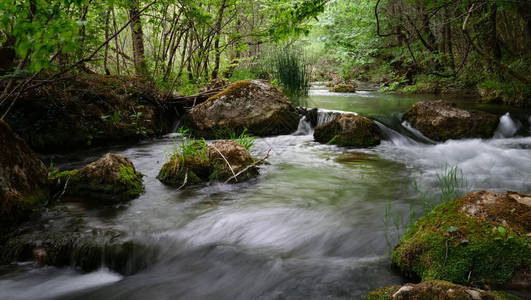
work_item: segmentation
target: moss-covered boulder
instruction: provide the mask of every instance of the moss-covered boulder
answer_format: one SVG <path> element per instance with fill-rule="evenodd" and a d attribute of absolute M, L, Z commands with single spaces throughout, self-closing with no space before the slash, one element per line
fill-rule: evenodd
<path fill-rule="evenodd" d="M 330 92 L 341 93 L 353 93 L 356 91 L 356 87 L 355 85 L 345 84 L 336 84 L 338 85 L 334 85 L 330 90 Z"/>
<path fill-rule="evenodd" d="M 50 179 L 54 181 L 57 187 L 64 189 L 66 195 L 87 196 L 110 202 L 129 200 L 138 196 L 144 191 L 143 181 L 141 172 L 137 172 L 132 162 L 126 157 L 122 155 L 107 153 L 100 159 L 85 166 L 81 169 L 77 170 L 59 172 L 55 172 L 50 175 Z"/>
<path fill-rule="evenodd" d="M 498 125 L 500 119 L 496 116 L 488 113 L 478 111 L 462 109 L 452 102 L 441 100 L 433 100 L 431 101 L 425 101 L 417 103 L 410 108 L 403 116 L 403 120 L 409 123 L 427 137 L 436 141 L 445 141 L 449 139 L 476 138 L 489 138 L 493 136 L 494 132 Z"/>
<path fill-rule="evenodd" d="M 204 141 L 197 141 L 189 147 L 194 147 L 194 149 L 176 154 L 173 155 L 168 162 L 164 164 L 157 178 L 162 182 L 169 185 L 180 187 L 186 185 L 217 180 L 220 181 L 225 181 L 242 171 L 233 181 L 242 181 L 250 178 L 258 174 L 258 167 L 253 166 L 255 160 L 245 147 L 234 141 L 223 140 L 214 142 L 207 146 Z"/>
<path fill-rule="evenodd" d="M 33 215 L 38 215 L 48 201 L 49 195 L 47 188 L 47 171 L 45 165 L 35 155 L 23 140 L 14 135 L 7 123 L 0 119 L 0 230 L 0 234 L 8 232 L 14 227 L 27 220 Z"/>
<path fill-rule="evenodd" d="M 234 141 L 222 140 L 224 141 L 217 141 L 208 146 L 209 157 L 212 170 L 209 178 L 212 180 L 224 181 L 234 176 L 233 175 L 238 173 L 254 163 L 254 160 L 247 149 L 245 147 Z M 250 167 L 243 173 L 236 178 L 237 181 L 243 181 L 258 174 L 258 167 Z"/>
<path fill-rule="evenodd" d="M 450 282 L 438 280 L 432 280 L 415 284 L 409 283 L 403 286 L 394 285 L 378 289 L 370 292 L 365 298 L 365 300 L 407 300 L 409 299 L 424 300 L 496 300 L 520 299 L 519 298 L 502 292 L 492 291 L 488 291 L 476 288 L 454 284 Z"/>
<path fill-rule="evenodd" d="M 372 121 L 364 117 L 353 114 L 344 114 L 337 117 L 331 121 L 318 126 L 314 128 L 314 138 L 317 142 L 335 144 L 342 146 L 367 147 L 378 145 L 381 139 L 381 131 L 377 125 Z"/>
<path fill-rule="evenodd" d="M 468 194 L 461 198 L 446 202 L 438 206 L 431 212 L 417 221 L 405 234 L 399 244 L 392 253 L 392 263 L 407 275 L 420 277 L 423 281 L 435 279 L 445 280 L 456 283 L 483 284 L 531 288 L 531 196 L 512 192 L 502 194 L 486 191 L 481 191 Z"/>
<path fill-rule="evenodd" d="M 282 134 L 287 134 L 296 131 L 300 117 L 290 101 L 284 97 L 282 93 L 267 82 L 256 80 L 237 81 L 221 92 L 210 98 L 206 101 L 192 108 L 185 117 L 186 124 L 193 129 L 195 134 L 206 137 L 213 137 L 216 131 L 228 128 L 232 129 L 239 135 L 246 127 L 249 133 L 258 136 L 266 136 Z"/>

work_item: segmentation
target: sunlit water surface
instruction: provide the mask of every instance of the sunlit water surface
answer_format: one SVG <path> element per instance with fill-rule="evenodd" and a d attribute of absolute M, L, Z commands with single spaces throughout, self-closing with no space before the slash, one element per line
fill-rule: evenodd
<path fill-rule="evenodd" d="M 403 283 L 405 279 L 391 270 L 385 232 L 394 233 L 384 227 L 385 209 L 390 203 L 394 214 L 408 216 L 410 200 L 419 199 L 411 184 L 417 182 L 421 189 L 436 196 L 440 189 L 436 176 L 457 165 L 471 190 L 486 189 L 502 192 L 509 190 L 531 193 L 531 141 L 529 120 L 531 113 L 522 109 L 483 105 L 478 107 L 468 101 L 458 101 L 460 105 L 497 113 L 503 120 L 495 137 L 487 140 L 474 139 L 432 143 L 400 120 L 401 114 L 416 102 L 435 98 L 435 96 L 400 96 L 366 92 L 351 94 L 331 94 L 321 87 L 315 87 L 305 103 L 308 107 L 354 112 L 376 119 L 387 137 L 380 146 L 368 149 L 343 148 L 314 142 L 311 128 L 302 123 L 297 134 L 257 139 L 254 156 L 261 157 L 271 148 L 271 156 L 258 177 L 243 183 L 198 185 L 179 191 L 161 184 L 156 178 L 159 170 L 168 159 L 164 151 L 173 144 L 170 137 L 135 145 L 99 149 L 50 157 L 55 165 L 65 169 L 81 166 L 110 151 L 128 156 L 144 176 L 146 192 L 138 198 L 122 205 L 102 207 L 87 206 L 65 199 L 56 207 L 85 220 L 91 228 L 121 231 L 129 238 L 156 250 L 147 268 L 133 275 L 122 276 L 104 267 L 86 275 L 71 268 L 40 267 L 32 263 L 20 263 L 0 269 L 0 299 L 361 299 L 370 290 L 387 285 Z"/>

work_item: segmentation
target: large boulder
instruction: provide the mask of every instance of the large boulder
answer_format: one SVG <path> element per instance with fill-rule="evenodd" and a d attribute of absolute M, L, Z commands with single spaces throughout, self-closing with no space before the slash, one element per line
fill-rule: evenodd
<path fill-rule="evenodd" d="M 242 181 L 250 178 L 258 174 L 258 167 L 253 166 L 255 160 L 245 147 L 234 141 L 226 140 L 214 142 L 208 146 L 203 142 L 196 141 L 194 151 L 187 151 L 183 156 L 183 152 L 174 154 L 167 163 L 164 164 L 157 178 L 162 182 L 169 185 L 181 187 L 185 185 L 190 184 L 212 181 L 223 181 L 227 180 L 235 175 L 239 175 L 232 181 Z"/>
<path fill-rule="evenodd" d="M 342 146 L 367 147 L 378 145 L 381 139 L 381 131 L 377 125 L 372 121 L 364 117 L 353 114 L 344 114 L 337 117 L 331 121 L 318 126 L 314 128 L 314 138 L 317 142 L 335 144 Z"/>
<path fill-rule="evenodd" d="M 230 128 L 241 134 L 246 127 L 250 134 L 261 136 L 288 134 L 296 130 L 300 117 L 290 101 L 284 97 L 282 93 L 267 82 L 256 80 L 245 80 L 233 83 L 226 89 L 191 109 L 185 117 L 187 125 L 193 129 L 196 135 L 207 136 L 214 136 L 216 131 Z"/>
<path fill-rule="evenodd" d="M 132 162 L 126 157 L 122 155 L 107 153 L 100 159 L 85 166 L 81 169 L 61 172 L 55 172 L 51 174 L 51 178 L 59 188 L 64 188 L 66 195 L 83 195 L 106 201 L 112 202 L 116 201 L 129 200 L 138 196 L 144 191 L 143 182 L 141 173 L 137 172 Z"/>
<path fill-rule="evenodd" d="M 417 103 L 410 108 L 403 116 L 403 120 L 409 123 L 427 137 L 436 141 L 445 141 L 449 139 L 476 138 L 488 138 L 492 137 L 500 119 L 496 116 L 488 113 L 478 111 L 468 110 L 457 107 L 457 105 L 451 102 L 442 100 L 433 100 L 431 101 L 425 101 Z"/>
<path fill-rule="evenodd" d="M 416 284 L 409 283 L 402 286 L 395 285 L 382 288 L 373 291 L 367 294 L 365 300 L 407 300 L 409 299 L 424 300 L 495 300 L 514 299 L 514 296 L 509 295 L 502 292 L 494 291 L 490 291 L 454 284 L 450 282 L 438 280 L 433 280 L 431 281 L 423 282 Z"/>
<path fill-rule="evenodd" d="M 445 280 L 455 283 L 498 285 L 509 287 L 531 287 L 531 195 L 509 192 L 502 194 L 486 191 L 472 192 L 461 198 L 446 202 L 436 207 L 432 212 L 421 218 L 408 230 L 392 253 L 392 263 L 407 275 L 418 276 L 424 281 L 436 279 Z"/>
<path fill-rule="evenodd" d="M 37 215 L 48 201 L 49 194 L 47 188 L 47 170 L 43 163 L 34 154 L 23 140 L 15 136 L 7 123 L 0 119 L 0 229 L 0 233 L 5 233 L 29 218 L 33 215 Z"/>

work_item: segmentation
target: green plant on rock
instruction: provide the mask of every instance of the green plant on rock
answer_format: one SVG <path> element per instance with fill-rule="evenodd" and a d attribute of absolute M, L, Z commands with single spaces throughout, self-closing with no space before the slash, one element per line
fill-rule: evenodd
<path fill-rule="evenodd" d="M 226 139 L 234 141 L 245 147 L 249 152 L 253 149 L 256 138 L 257 137 L 253 136 L 247 132 L 247 128 L 244 128 L 241 134 L 239 135 L 236 134 L 235 130 L 231 128 L 225 127 L 225 128 L 217 130 L 215 134 L 216 139 Z"/>
<path fill-rule="evenodd" d="M 180 136 L 180 140 L 173 139 L 173 146 L 165 151 L 171 160 L 164 164 L 157 177 L 161 182 L 172 185 L 179 185 L 183 186 L 190 183 L 198 183 L 203 181 L 208 178 L 210 165 L 207 142 L 203 139 L 198 140 L 188 137 L 189 129 L 180 126 L 179 130 Z"/>

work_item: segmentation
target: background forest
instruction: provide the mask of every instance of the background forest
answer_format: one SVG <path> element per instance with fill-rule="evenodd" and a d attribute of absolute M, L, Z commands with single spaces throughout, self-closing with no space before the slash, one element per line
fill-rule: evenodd
<path fill-rule="evenodd" d="M 430 93 L 455 91 L 479 93 L 486 100 L 499 100 L 519 104 L 527 104 L 530 93 L 529 74 L 531 70 L 531 5 L 529 0 L 503 1 L 437 0 L 380 0 L 376 1 L 320 0 L 262 0 L 258 1 L 222 0 L 179 1 L 157 0 L 38 0 L 14 1 L 2 0 L 0 4 L 0 71 L 1 81 L 0 110 L 3 116 L 19 95 L 66 75 L 80 73 L 137 76 L 153 81 L 160 90 L 191 94 L 211 79 L 222 77 L 234 80 L 246 78 L 263 78 L 273 80 L 279 77 L 278 63 L 282 57 L 293 57 L 312 80 L 332 80 L 336 74 L 346 79 L 356 79 L 379 83 L 387 91 Z"/>

